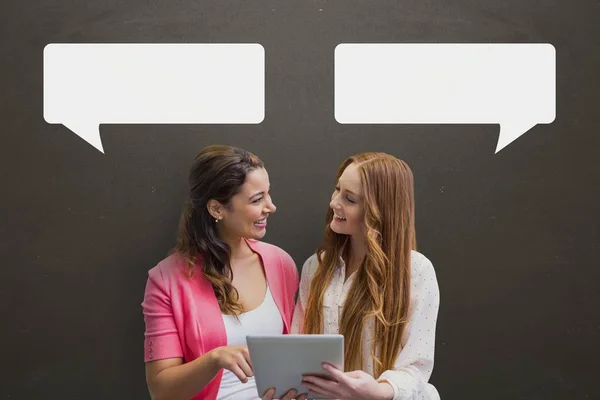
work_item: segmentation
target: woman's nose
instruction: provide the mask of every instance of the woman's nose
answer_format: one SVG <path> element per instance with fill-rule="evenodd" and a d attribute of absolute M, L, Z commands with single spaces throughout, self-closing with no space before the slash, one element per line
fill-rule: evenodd
<path fill-rule="evenodd" d="M 267 209 L 269 213 L 275 213 L 277 208 L 273 202 L 271 198 L 269 198 L 268 201 L 267 205 Z"/>

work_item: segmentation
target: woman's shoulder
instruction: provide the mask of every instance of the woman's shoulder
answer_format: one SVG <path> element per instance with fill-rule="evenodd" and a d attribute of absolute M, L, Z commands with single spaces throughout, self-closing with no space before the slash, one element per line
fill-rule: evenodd
<path fill-rule="evenodd" d="M 288 252 L 278 246 L 271 243 L 266 242 L 253 239 L 247 239 L 247 243 L 250 245 L 253 250 L 261 254 L 276 254 L 284 258 L 288 259 L 292 259 Z"/>
<path fill-rule="evenodd" d="M 421 268 L 433 268 L 433 265 L 431 261 L 423 254 L 415 250 L 411 250 L 411 263 L 414 267 Z"/>
<path fill-rule="evenodd" d="M 266 242 L 261 241 L 254 239 L 247 239 L 248 243 L 254 251 L 258 252 L 262 257 L 269 256 L 274 256 L 278 257 L 282 264 L 284 268 L 287 272 L 292 272 L 297 273 L 296 263 L 288 252 L 276 245 Z"/>
<path fill-rule="evenodd" d="M 310 257 L 307 258 L 303 265 L 302 270 L 302 275 L 306 277 L 312 277 L 314 274 L 318 266 L 319 262 L 318 258 L 317 253 L 313 253 Z"/>
<path fill-rule="evenodd" d="M 170 254 L 159 262 L 152 268 L 148 272 L 149 278 L 155 280 L 161 281 L 166 283 L 189 276 L 189 267 L 185 259 L 181 254 L 175 252 Z"/>
<path fill-rule="evenodd" d="M 432 280 L 437 281 L 435 269 L 432 262 L 423 254 L 415 250 L 411 250 L 411 279 L 414 285 L 419 285 Z"/>

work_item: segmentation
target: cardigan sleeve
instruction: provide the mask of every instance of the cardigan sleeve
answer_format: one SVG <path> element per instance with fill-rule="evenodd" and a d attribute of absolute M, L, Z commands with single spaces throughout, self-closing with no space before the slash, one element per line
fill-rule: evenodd
<path fill-rule="evenodd" d="M 286 251 L 279 249 L 280 257 L 283 266 L 285 283 L 283 282 L 286 293 L 285 297 L 286 299 L 286 318 L 290 326 L 291 326 L 296 294 L 298 290 L 299 276 L 295 261 L 293 259 Z"/>
<path fill-rule="evenodd" d="M 145 323 L 144 360 L 147 362 L 162 359 L 183 357 L 183 354 L 178 332 L 173 315 L 170 296 L 163 276 L 159 268 L 153 268 L 148 275 L 142 307 Z"/>
<path fill-rule="evenodd" d="M 305 262 L 302 269 L 299 287 L 299 291 L 292 322 L 292 333 L 299 334 L 303 333 L 303 328 L 305 316 L 305 309 L 308 298 L 310 286 L 316 267 L 317 263 L 316 255 L 311 255 Z"/>

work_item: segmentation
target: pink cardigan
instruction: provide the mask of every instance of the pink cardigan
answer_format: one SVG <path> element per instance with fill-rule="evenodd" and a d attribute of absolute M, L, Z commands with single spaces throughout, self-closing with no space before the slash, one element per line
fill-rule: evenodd
<path fill-rule="evenodd" d="M 184 362 L 189 362 L 217 347 L 227 345 L 227 338 L 221 312 L 212 286 L 203 276 L 197 266 L 192 279 L 188 275 L 188 267 L 180 256 L 175 254 L 166 258 L 149 271 L 142 307 L 146 326 L 144 346 L 145 362 L 168 358 L 183 357 Z M 295 263 L 288 253 L 276 246 L 263 242 L 247 239 L 248 245 L 262 260 L 267 280 L 276 304 L 284 319 L 284 334 L 289 333 L 294 307 L 295 294 L 298 288 L 298 273 Z M 219 389 L 223 371 L 221 370 L 211 382 L 192 399 L 216 400 Z"/>

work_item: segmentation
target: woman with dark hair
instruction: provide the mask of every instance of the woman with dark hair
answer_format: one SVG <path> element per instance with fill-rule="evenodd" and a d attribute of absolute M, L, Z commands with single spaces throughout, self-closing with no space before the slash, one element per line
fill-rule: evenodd
<path fill-rule="evenodd" d="M 439 305 L 439 289 L 433 264 L 416 249 L 415 216 L 413 173 L 405 162 L 385 153 L 362 153 L 346 159 L 339 168 L 327 214 L 324 244 L 304 263 L 298 300 L 293 319 L 292 333 L 301 332 L 307 334 L 339 333 L 344 335 L 345 355 L 344 373 L 327 364 L 323 367 L 335 377 L 335 382 L 313 376 L 304 378 L 303 385 L 318 397 L 344 399 L 436 400 L 440 397 L 434 386 L 428 383 L 433 368 L 436 323 Z"/>
<path fill-rule="evenodd" d="M 276 246 L 259 241 L 265 234 L 268 217 L 277 210 L 271 199 L 269 177 L 262 161 L 248 151 L 228 146 L 208 146 L 196 157 L 189 175 L 189 197 L 181 218 L 176 245 L 172 253 L 149 271 L 142 307 L 146 326 L 144 346 L 147 384 L 152 399 L 259 399 L 245 340 L 248 334 L 272 335 L 289 333 L 298 281 L 296 265 L 288 253 Z"/>

